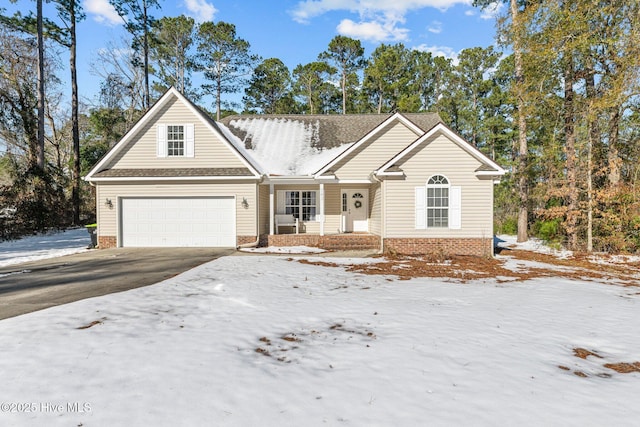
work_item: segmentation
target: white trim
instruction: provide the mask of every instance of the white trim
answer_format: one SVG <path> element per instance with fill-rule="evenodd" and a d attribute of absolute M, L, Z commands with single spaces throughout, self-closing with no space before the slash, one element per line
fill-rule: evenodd
<path fill-rule="evenodd" d="M 158 124 L 156 127 L 156 135 L 157 153 L 157 157 L 163 158 L 167 156 L 168 149 L 167 144 L 167 124 Z"/>
<path fill-rule="evenodd" d="M 171 86 L 165 93 L 144 115 L 100 161 L 96 164 L 84 178 L 87 181 L 98 181 L 92 177 L 96 173 L 100 171 L 111 161 L 115 158 L 117 154 L 125 148 L 132 138 L 134 138 L 138 133 L 174 96 L 186 106 L 214 135 L 220 139 L 222 143 L 227 145 L 228 147 L 241 162 L 257 177 L 262 176 L 253 164 L 246 159 L 231 142 L 209 122 L 195 106 L 176 89 Z"/>
<path fill-rule="evenodd" d="M 318 216 L 318 219 L 320 223 L 320 236 L 324 236 L 325 211 L 325 188 L 323 183 L 319 183 L 319 196 L 320 212 Z"/>
<path fill-rule="evenodd" d="M 275 214 L 274 191 L 274 184 L 270 182 L 269 187 L 269 235 L 273 235 L 274 233 L 274 222 Z"/>
<path fill-rule="evenodd" d="M 337 183 L 340 184 L 371 184 L 376 182 L 377 181 L 366 179 L 357 180 L 353 179 L 355 180 L 338 180 Z"/>
<path fill-rule="evenodd" d="M 348 156 L 361 146 L 372 138 L 389 124 L 396 120 L 400 121 L 418 136 L 423 135 L 423 130 L 421 129 L 400 113 L 395 113 L 385 120 L 375 128 L 358 141 L 354 143 L 346 150 L 339 155 L 314 174 L 313 174 L 315 178 L 323 174 L 333 166 Z"/>
<path fill-rule="evenodd" d="M 385 169 L 391 167 L 421 144 L 426 140 L 434 135 L 438 132 L 442 133 L 467 152 L 479 161 L 495 169 L 490 175 L 499 176 L 505 175 L 506 171 L 454 132 L 442 123 L 439 123 L 407 147 L 382 166 L 381 168 L 374 172 L 377 175 L 385 176 L 396 172 L 386 172 Z"/>

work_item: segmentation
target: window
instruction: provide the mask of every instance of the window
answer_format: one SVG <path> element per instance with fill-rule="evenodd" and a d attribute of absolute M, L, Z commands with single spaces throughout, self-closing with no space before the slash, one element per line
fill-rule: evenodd
<path fill-rule="evenodd" d="M 316 216 L 317 206 L 316 202 L 317 198 L 317 191 L 284 191 L 284 198 L 285 214 L 291 214 L 296 218 L 298 218 L 303 221 L 316 221 Z"/>
<path fill-rule="evenodd" d="M 461 187 L 451 185 L 447 178 L 441 175 L 433 175 L 424 186 L 415 187 L 415 229 L 440 228 L 457 229 L 461 229 L 462 193 Z"/>
<path fill-rule="evenodd" d="M 427 227 L 448 227 L 449 209 L 449 182 L 443 175 L 435 175 L 428 180 L 427 187 Z"/>
<path fill-rule="evenodd" d="M 157 127 L 157 157 L 194 157 L 195 133 L 195 129 L 194 124 L 173 124 L 169 125 L 160 123 Z"/>
<path fill-rule="evenodd" d="M 184 156 L 185 152 L 184 126 L 180 125 L 168 125 L 167 128 L 167 156 Z"/>

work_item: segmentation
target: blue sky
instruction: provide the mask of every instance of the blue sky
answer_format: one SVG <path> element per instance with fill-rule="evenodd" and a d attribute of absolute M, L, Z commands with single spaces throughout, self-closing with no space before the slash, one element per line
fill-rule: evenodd
<path fill-rule="evenodd" d="M 436 55 L 454 57 L 464 48 L 479 46 L 484 47 L 495 44 L 495 15 L 504 11 L 502 2 L 496 3 L 495 7 L 484 11 L 471 6 L 470 0 L 243 0 L 159 0 L 161 9 L 150 12 L 154 17 L 186 15 L 194 17 L 198 21 L 225 21 L 236 25 L 237 35 L 251 43 L 252 52 L 264 58 L 278 57 L 292 70 L 297 65 L 314 61 L 336 35 L 344 35 L 361 40 L 367 57 L 381 43 L 391 44 L 401 42 L 407 47 L 429 51 Z M 88 102 L 94 98 L 99 86 L 99 78 L 91 73 L 90 63 L 96 60 L 96 52 L 119 39 L 125 32 L 120 18 L 107 0 L 81 0 L 87 17 L 78 27 L 79 88 L 82 98 Z M 4 6 L 10 12 L 20 10 L 24 13 L 35 8 L 34 0 L 19 0 L 17 4 Z M 45 5 L 45 14 L 51 16 L 55 13 L 51 5 Z M 66 69 L 67 59 L 62 52 L 61 60 Z M 60 76 L 66 78 L 64 71 L 59 71 Z"/>

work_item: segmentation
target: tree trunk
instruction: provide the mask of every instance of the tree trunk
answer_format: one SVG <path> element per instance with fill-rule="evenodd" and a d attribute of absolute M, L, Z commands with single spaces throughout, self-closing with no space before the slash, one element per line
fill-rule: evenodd
<path fill-rule="evenodd" d="M 342 77 L 342 109 L 343 109 L 342 113 L 346 115 L 346 82 L 347 80 L 346 71 L 343 70 Z"/>
<path fill-rule="evenodd" d="M 150 105 L 150 97 L 149 74 L 149 44 L 148 40 L 149 34 L 148 13 L 146 0 L 142 0 L 144 20 L 143 24 L 144 26 L 143 34 L 144 76 L 145 83 L 144 94 L 144 106 L 145 110 L 149 109 Z"/>
<path fill-rule="evenodd" d="M 44 171 L 45 164 L 44 147 L 45 137 L 44 133 L 45 111 L 45 90 L 44 55 L 43 17 L 42 0 L 37 0 L 37 36 L 38 58 L 38 131 L 37 136 L 38 140 L 36 165 L 39 170 Z"/>
<path fill-rule="evenodd" d="M 74 157 L 73 172 L 72 204 L 73 206 L 73 225 L 80 225 L 80 188 L 81 184 L 80 149 L 79 126 L 78 113 L 78 85 L 77 87 L 76 50 L 77 46 L 76 31 L 75 0 L 70 0 L 69 4 L 70 28 L 71 43 L 70 48 L 70 60 L 72 95 L 72 128 L 73 150 Z"/>
<path fill-rule="evenodd" d="M 525 113 L 523 63 L 520 37 L 519 32 L 519 16 L 517 0 L 510 0 L 510 9 L 512 20 L 513 36 L 513 44 L 515 64 L 515 72 L 517 103 L 518 129 L 518 157 L 519 161 L 517 167 L 519 205 L 517 231 L 517 242 L 524 242 L 528 240 L 528 203 L 529 195 L 527 169 L 528 163 L 527 125 Z"/>
<path fill-rule="evenodd" d="M 567 191 L 567 209 L 565 225 L 569 241 L 568 240 L 570 250 L 576 250 L 578 245 L 577 219 L 578 211 L 578 198 L 576 172 L 576 154 L 575 145 L 576 137 L 575 133 L 574 102 L 574 72 L 573 59 L 570 52 L 565 52 L 564 77 L 564 110 L 565 154 L 566 158 L 565 165 L 566 169 Z"/>
<path fill-rule="evenodd" d="M 588 129 L 587 152 L 587 252 L 593 252 L 593 207 L 594 203 L 593 188 L 593 148 L 595 143 L 600 140 L 600 134 L 598 126 L 598 122 L 591 107 L 588 112 Z M 590 69 L 585 80 L 586 94 L 590 105 L 596 100 L 595 79 L 595 73 Z"/>

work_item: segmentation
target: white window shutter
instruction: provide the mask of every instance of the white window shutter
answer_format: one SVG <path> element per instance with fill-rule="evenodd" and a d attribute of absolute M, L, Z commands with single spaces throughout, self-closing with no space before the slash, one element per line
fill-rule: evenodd
<path fill-rule="evenodd" d="M 277 193 L 276 214 L 284 214 L 285 212 L 285 193 L 287 193 L 283 190 L 278 190 Z"/>
<path fill-rule="evenodd" d="M 185 134 L 185 157 L 194 157 L 194 124 L 184 124 Z"/>
<path fill-rule="evenodd" d="M 157 125 L 157 157 L 167 157 L 167 125 Z"/>
<path fill-rule="evenodd" d="M 449 229 L 461 229 L 461 186 L 451 186 L 449 193 Z"/>
<path fill-rule="evenodd" d="M 426 190 L 424 186 L 415 187 L 415 229 L 426 229 Z"/>

